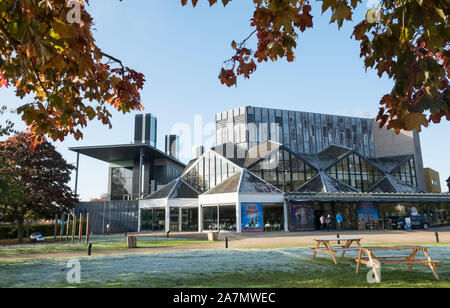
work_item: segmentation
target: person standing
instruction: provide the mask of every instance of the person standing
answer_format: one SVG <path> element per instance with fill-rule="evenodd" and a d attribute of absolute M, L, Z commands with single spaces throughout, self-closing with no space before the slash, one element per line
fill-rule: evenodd
<path fill-rule="evenodd" d="M 343 224 L 343 218 L 341 214 L 342 213 L 338 213 L 336 217 L 336 220 L 339 226 L 339 229 L 342 230 Z"/>
<path fill-rule="evenodd" d="M 325 218 L 322 214 L 320 217 L 321 230 L 324 230 L 325 228 Z"/>
<path fill-rule="evenodd" d="M 330 231 L 332 221 L 331 216 L 330 214 L 329 214 L 326 219 L 327 229 L 327 231 Z"/>

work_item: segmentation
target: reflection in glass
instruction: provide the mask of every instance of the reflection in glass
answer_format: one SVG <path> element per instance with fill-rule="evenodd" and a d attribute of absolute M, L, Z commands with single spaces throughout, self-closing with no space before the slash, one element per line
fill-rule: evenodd
<path fill-rule="evenodd" d="M 111 168 L 111 200 L 121 200 L 128 199 L 132 194 L 132 174 L 133 176 L 132 168 L 114 167 L 116 168 Z"/>

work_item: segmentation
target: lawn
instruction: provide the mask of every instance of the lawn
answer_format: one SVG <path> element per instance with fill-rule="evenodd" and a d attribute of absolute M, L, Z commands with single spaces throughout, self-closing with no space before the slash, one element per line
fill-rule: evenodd
<path fill-rule="evenodd" d="M 0 255 L 16 255 L 25 254 L 48 253 L 79 251 L 88 251 L 88 245 L 85 240 L 79 244 L 71 244 L 71 242 L 61 243 L 44 242 L 44 243 L 18 245 L 0 246 Z M 92 251 L 109 250 L 118 250 L 127 249 L 127 245 L 125 237 L 117 236 L 92 236 L 90 242 L 92 244 Z M 159 237 L 153 237 L 146 239 L 138 239 L 138 247 L 142 248 L 155 247 L 163 247 L 198 244 L 207 243 L 209 241 L 196 240 L 174 239 Z"/>
<path fill-rule="evenodd" d="M 310 250 L 306 248 L 202 250 L 107 255 L 80 258 L 81 270 L 81 285 L 69 285 L 66 281 L 68 259 L 46 259 L 6 260 L 0 261 L 0 287 L 193 287 L 197 288 L 220 287 L 247 287 L 251 288 L 270 287 L 416 287 L 439 287 L 450 288 L 450 246 L 432 246 L 429 251 L 433 258 L 441 261 L 438 271 L 441 281 L 435 281 L 429 268 L 419 265 L 415 266 L 412 273 L 407 272 L 407 265 L 382 266 L 382 284 L 369 284 L 366 279 L 368 268 L 362 268 L 360 275 L 355 275 L 355 262 L 350 258 L 341 259 L 337 266 L 326 256 L 320 257 L 313 261 Z"/>

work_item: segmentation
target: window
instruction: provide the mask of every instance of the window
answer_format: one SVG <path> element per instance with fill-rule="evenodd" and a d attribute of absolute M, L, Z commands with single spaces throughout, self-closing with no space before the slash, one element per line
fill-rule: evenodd
<path fill-rule="evenodd" d="M 294 191 L 317 174 L 317 171 L 312 167 L 307 164 L 293 154 L 286 150 L 283 149 L 278 152 L 269 155 L 261 162 L 250 168 L 252 172 L 266 181 L 282 190 L 287 192 Z"/>
<path fill-rule="evenodd" d="M 415 167 L 414 158 L 412 158 L 406 162 L 402 165 L 393 171 L 392 170 L 391 175 L 411 185 L 416 186 L 417 186 Z"/>
<path fill-rule="evenodd" d="M 235 167 L 230 163 L 226 160 L 217 155 L 213 152 L 209 152 L 203 157 L 198 159 L 198 160 L 188 173 L 183 176 L 183 179 L 198 191 L 202 193 L 207 191 L 213 188 L 222 182 L 234 175 L 237 171 Z"/>
<path fill-rule="evenodd" d="M 376 168 L 372 166 L 362 157 L 354 153 L 344 158 L 335 165 L 331 167 L 326 171 L 328 175 L 353 187 L 363 192 L 368 191 L 371 186 L 376 182 L 383 177 L 383 174 Z"/>
<path fill-rule="evenodd" d="M 111 168 L 111 200 L 125 200 L 129 199 L 132 194 L 132 176 L 133 174 L 132 167 L 127 168 L 119 167 Z"/>

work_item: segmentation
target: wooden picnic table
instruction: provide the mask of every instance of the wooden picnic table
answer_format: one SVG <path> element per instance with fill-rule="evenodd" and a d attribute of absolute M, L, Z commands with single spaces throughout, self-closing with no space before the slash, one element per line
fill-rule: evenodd
<path fill-rule="evenodd" d="M 354 250 L 356 248 L 349 247 L 355 242 L 358 246 L 362 246 L 360 244 L 361 238 L 326 238 L 322 239 L 313 239 L 317 242 L 315 247 L 310 247 L 314 252 L 312 258 L 315 259 L 317 253 L 323 253 L 330 254 L 335 264 L 337 264 L 337 259 L 336 261 L 335 255 L 338 251 L 342 251 L 341 257 L 345 256 L 346 251 L 350 250 Z M 339 244 L 336 246 L 332 246 L 330 242 L 340 242 L 341 240 L 345 244 Z M 321 249 L 321 245 L 323 246 Z"/>
<path fill-rule="evenodd" d="M 377 264 L 373 261 L 377 261 L 381 264 L 409 264 L 408 272 L 412 272 L 413 264 L 423 264 L 429 266 L 436 280 L 439 280 L 436 268 L 439 262 L 432 260 L 428 252 L 428 247 L 422 246 L 409 245 L 407 246 L 382 246 L 364 247 L 360 247 L 358 257 L 355 257 L 355 261 L 357 262 L 356 273 L 359 274 L 360 264 L 365 264 L 372 267 L 376 278 L 379 282 L 381 277 L 378 277 L 378 273 L 376 270 Z M 376 251 L 411 251 L 410 255 L 399 256 L 401 255 L 387 256 L 377 256 L 373 253 Z M 425 259 L 417 259 L 415 255 L 419 252 L 423 252 Z"/>

